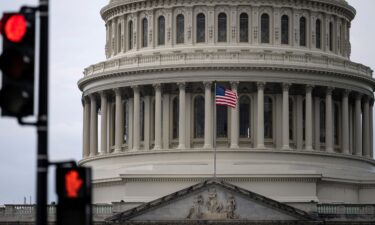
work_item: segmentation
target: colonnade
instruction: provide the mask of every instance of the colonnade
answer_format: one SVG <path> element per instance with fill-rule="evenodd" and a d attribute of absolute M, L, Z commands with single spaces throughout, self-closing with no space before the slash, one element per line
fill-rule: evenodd
<path fill-rule="evenodd" d="M 170 130 L 172 122 L 173 112 L 169 110 L 168 105 L 171 99 L 167 92 L 163 93 L 163 84 L 154 84 L 152 94 L 142 94 L 141 87 L 137 86 L 118 88 L 88 95 L 84 97 L 83 154 L 85 158 L 105 154 L 120 153 L 126 151 L 141 151 L 169 149 L 173 148 L 171 144 Z M 368 96 L 347 90 L 335 89 L 331 87 L 319 87 L 319 91 L 313 92 L 316 87 L 309 85 L 304 86 L 304 93 L 301 97 L 304 109 L 304 115 L 300 115 L 303 110 L 297 110 L 297 118 L 304 118 L 303 124 L 297 127 L 296 131 L 301 138 L 303 133 L 303 145 L 297 143 L 296 148 L 291 147 L 290 126 L 290 95 L 290 89 L 293 84 L 283 83 L 280 95 L 281 103 L 280 111 L 281 115 L 281 132 L 276 132 L 274 139 L 279 139 L 281 144 L 274 144 L 273 148 L 281 150 L 316 151 L 322 151 L 330 153 L 341 153 L 372 158 L 373 147 L 373 120 L 372 116 L 373 106 L 372 96 Z M 255 107 L 254 111 L 253 142 L 250 146 L 240 145 L 239 129 L 240 121 L 240 106 L 230 109 L 228 124 L 228 149 L 248 148 L 261 149 L 270 148 L 265 143 L 265 124 L 264 103 L 266 82 L 257 82 L 254 94 Z M 178 143 L 175 148 L 180 150 L 192 148 L 190 144 L 192 137 L 186 128 L 191 126 L 189 101 L 190 96 L 187 90 L 187 83 L 178 83 L 178 139 Z M 211 149 L 216 146 L 213 127 L 214 100 L 213 83 L 209 82 L 203 82 L 204 104 L 204 136 L 200 148 Z M 334 142 L 335 122 L 333 105 L 333 94 L 335 90 L 335 100 L 340 99 L 340 146 L 338 151 Z M 98 115 L 99 107 L 101 116 L 100 145 L 98 147 Z M 230 82 L 230 87 L 233 91 L 238 92 L 239 82 Z M 114 129 L 114 147 L 111 146 L 111 134 Z M 125 117 L 129 120 L 126 127 L 128 131 L 126 136 L 124 121 Z M 324 118 L 320 118 L 322 106 L 325 108 Z M 141 100 L 146 103 L 141 114 Z M 324 133 L 324 139 L 322 144 L 320 131 Z M 112 114 L 113 109 L 114 118 L 110 118 Z M 151 89 L 150 85 L 144 88 Z M 123 110 L 126 104 L 128 109 Z M 321 104 L 323 98 L 325 105 Z"/>

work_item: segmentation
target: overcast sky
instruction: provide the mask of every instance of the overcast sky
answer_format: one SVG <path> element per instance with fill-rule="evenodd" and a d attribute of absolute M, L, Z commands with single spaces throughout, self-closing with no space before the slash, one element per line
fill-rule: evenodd
<path fill-rule="evenodd" d="M 49 151 L 51 160 L 81 159 L 82 149 L 82 117 L 81 94 L 76 84 L 82 76 L 82 72 L 85 67 L 105 59 L 104 49 L 105 41 L 105 27 L 99 13 L 100 10 L 109 0 L 50 0 L 50 32 L 51 36 L 50 43 L 50 102 L 50 118 Z M 25 196 L 28 202 L 30 195 L 35 202 L 36 144 L 36 129 L 31 127 L 20 127 L 14 119 L 0 118 L 0 205 L 7 204 L 23 203 Z M 375 15 L 373 11 L 375 4 L 375 0 L 348 0 L 349 3 L 357 9 L 357 15 L 352 25 L 351 33 L 352 53 L 352 61 L 359 62 L 374 69 L 375 63 L 373 55 L 375 51 Z M 0 15 L 5 11 L 16 11 L 22 4 L 36 5 L 37 0 L 0 0 Z M 54 180 L 51 173 L 49 177 L 49 202 L 55 201 Z M 49 168 L 52 173 L 54 168 Z"/>

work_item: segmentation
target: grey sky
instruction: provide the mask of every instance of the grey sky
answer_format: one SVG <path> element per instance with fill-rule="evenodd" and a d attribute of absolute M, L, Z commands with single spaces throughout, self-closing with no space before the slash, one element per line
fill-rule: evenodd
<path fill-rule="evenodd" d="M 105 29 L 104 24 L 99 14 L 100 10 L 109 0 L 50 0 L 51 11 L 50 16 L 50 32 L 51 36 L 50 45 L 50 128 L 49 152 L 51 160 L 80 159 L 82 150 L 82 120 L 81 93 L 78 89 L 76 83 L 82 76 L 83 69 L 89 65 L 104 60 Z M 35 128 L 20 127 L 14 119 L 0 118 L 0 204 L 22 203 L 24 197 L 32 196 L 33 202 L 35 199 L 35 175 L 36 145 L 36 132 Z M 357 9 L 357 15 L 352 25 L 351 33 L 352 53 L 352 61 L 359 62 L 375 69 L 375 61 L 373 55 L 375 51 L 375 15 L 372 10 L 375 6 L 375 0 L 349 0 L 348 2 Z M 37 0 L 0 0 L 0 13 L 17 10 L 21 4 L 36 5 Z M 55 201 L 55 196 L 53 186 L 54 180 L 51 172 L 50 179 L 49 201 Z"/>

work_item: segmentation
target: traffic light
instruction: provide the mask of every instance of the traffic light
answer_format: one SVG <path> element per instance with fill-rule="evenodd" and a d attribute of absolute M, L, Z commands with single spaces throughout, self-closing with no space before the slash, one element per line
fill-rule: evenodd
<path fill-rule="evenodd" d="M 34 113 L 34 84 L 35 76 L 34 72 L 35 56 L 35 10 L 23 7 L 20 12 L 12 13 L 4 13 L 0 23 L 0 32 L 3 38 L 3 50 L 0 59 L 0 69 L 2 72 L 2 87 L 0 91 L 0 106 L 2 116 L 9 116 L 18 118 L 35 114 Z"/>
<path fill-rule="evenodd" d="M 91 184 L 91 168 L 81 167 L 72 167 L 68 168 L 62 167 L 57 167 L 56 172 L 56 191 L 58 196 L 57 215 L 56 219 L 57 225 L 92 225 L 92 209 L 91 205 L 92 201 Z"/>

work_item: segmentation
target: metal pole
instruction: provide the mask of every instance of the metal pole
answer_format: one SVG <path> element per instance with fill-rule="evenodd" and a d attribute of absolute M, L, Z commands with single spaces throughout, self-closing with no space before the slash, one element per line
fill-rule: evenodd
<path fill-rule="evenodd" d="M 216 97 L 216 91 L 217 87 L 216 82 L 215 80 L 214 91 L 214 114 L 213 129 L 214 139 L 213 143 L 214 147 L 214 179 L 216 179 L 217 175 L 217 170 L 216 166 L 217 162 L 215 161 L 217 161 L 216 156 L 217 158 L 216 151 L 216 145 L 217 127 L 217 116 Z"/>
<path fill-rule="evenodd" d="M 49 9 L 48 4 L 48 0 L 40 0 L 40 42 L 39 73 L 39 107 L 38 111 L 37 134 L 37 202 L 36 225 L 47 225 L 47 193 L 48 191 L 47 186 L 48 164 L 48 46 L 49 46 L 48 15 Z"/>

